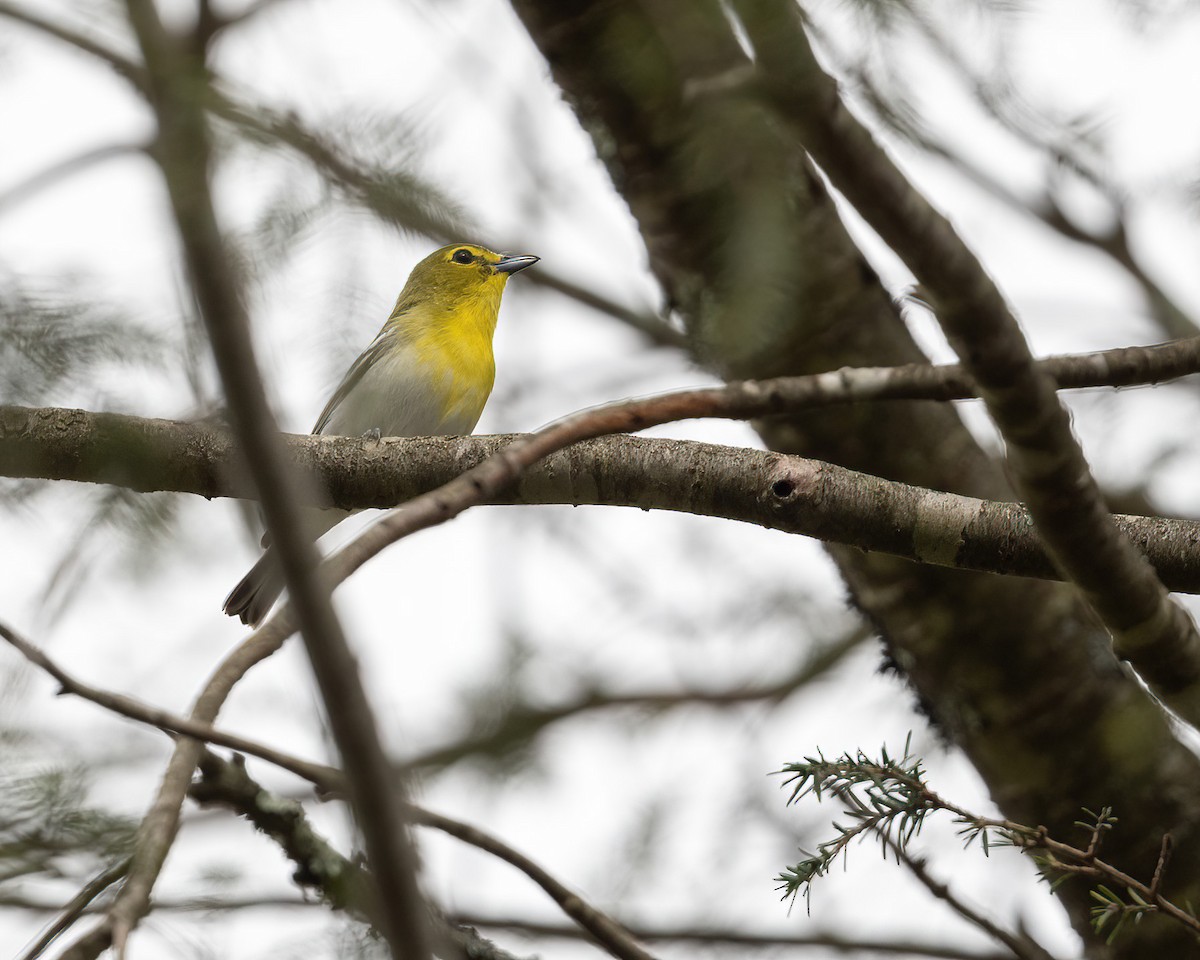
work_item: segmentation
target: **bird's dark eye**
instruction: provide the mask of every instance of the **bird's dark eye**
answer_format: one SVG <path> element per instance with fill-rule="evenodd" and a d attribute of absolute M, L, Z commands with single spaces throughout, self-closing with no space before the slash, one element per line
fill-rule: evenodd
<path fill-rule="evenodd" d="M 452 256 L 452 260 L 460 264 L 468 264 L 472 262 L 474 258 L 471 252 L 466 249 L 458 249 Z"/>

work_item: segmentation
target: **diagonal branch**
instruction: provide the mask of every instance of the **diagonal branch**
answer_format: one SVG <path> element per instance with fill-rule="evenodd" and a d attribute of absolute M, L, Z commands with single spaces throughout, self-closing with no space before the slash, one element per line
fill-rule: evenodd
<path fill-rule="evenodd" d="M 312 832 L 298 804 L 272 796 L 248 776 L 243 765 L 223 760 L 207 750 L 201 765 L 202 779 L 190 792 L 201 803 L 221 802 L 234 808 L 277 841 L 304 871 L 310 865 L 319 867 L 324 888 L 332 886 L 337 905 L 361 914 L 365 912 L 360 896 L 362 870 L 343 860 Z M 654 960 L 620 924 L 579 896 L 541 866 L 492 835 L 470 825 L 410 804 L 405 809 L 413 823 L 436 829 L 509 863 L 528 876 L 551 897 L 561 910 L 619 960 Z M 346 891 L 337 889 L 345 881 L 351 881 Z M 329 858 L 337 860 L 330 870 Z"/>
<path fill-rule="evenodd" d="M 803 29 L 801 9 L 789 0 L 734 0 L 754 49 L 764 90 L 781 114 L 797 128 L 807 149 L 857 209 L 935 297 L 938 319 L 975 382 L 1006 442 L 1008 454 L 1020 490 L 1056 564 L 1082 590 L 1111 633 L 1117 655 L 1130 661 L 1160 698 L 1193 724 L 1200 723 L 1200 636 L 1184 610 L 1172 602 L 1152 567 L 1120 532 L 1107 511 L 1055 391 L 1054 381 L 1036 367 L 1023 336 L 997 288 L 949 224 L 907 181 L 865 129 L 843 106 L 834 81 L 818 65 Z"/>
<path fill-rule="evenodd" d="M 116 714 L 170 733 L 222 746 L 259 758 L 289 771 L 311 783 L 323 793 L 344 795 L 346 791 L 345 780 L 341 770 L 326 765 L 303 760 L 240 736 L 224 732 L 197 718 L 181 716 L 153 706 L 135 698 L 94 687 L 79 680 L 64 670 L 46 654 L 4 623 L 0 622 L 0 636 L 33 664 L 55 679 L 60 685 L 60 692 L 80 697 Z"/>
<path fill-rule="evenodd" d="M 145 96 L 149 88 L 144 66 L 128 58 L 85 33 L 42 16 L 38 13 L 8 0 L 0 0 L 0 16 L 28 27 L 91 56 L 103 62 Z"/>
<path fill-rule="evenodd" d="M 159 123 L 155 155 L 165 182 L 191 280 L 233 416 L 234 429 L 255 486 L 260 490 L 267 527 L 279 551 L 284 577 L 295 600 L 296 615 L 349 780 L 352 802 L 383 902 L 388 904 L 381 930 L 397 960 L 421 960 L 431 954 L 425 934 L 425 914 L 417 884 L 415 857 L 396 800 L 403 796 L 398 778 L 387 763 L 353 658 L 332 608 L 328 587 L 317 575 L 315 549 L 303 532 L 296 481 L 289 475 L 255 363 L 246 312 L 214 211 L 208 183 L 212 173 L 211 146 L 203 105 L 210 80 L 201 45 L 165 29 L 153 0 L 126 0 L 128 17 L 146 63 L 146 91 Z M 148 832 L 140 831 L 130 875 L 110 912 L 112 943 L 122 955 L 128 933 L 148 909 L 150 894 L 174 830 L 156 841 Z"/>
<path fill-rule="evenodd" d="M 188 791 L 202 803 L 219 800 L 235 807 L 285 847 L 286 851 L 322 889 L 336 908 L 380 920 L 380 912 L 368 899 L 364 872 L 352 866 L 328 868 L 333 851 L 310 830 L 297 804 L 267 797 L 261 787 L 251 780 L 242 765 L 224 761 L 202 747 L 198 751 L 202 781 Z M 168 713 L 131 698 L 92 688 L 74 679 L 37 648 L 1 623 L 0 636 L 58 681 L 66 692 L 74 693 L 116 713 L 165 730 L 192 735 L 204 741 L 228 745 L 278 765 L 308 780 L 324 794 L 343 795 L 348 784 L 341 771 L 295 758 L 273 748 L 219 731 L 207 724 Z M 536 863 L 485 831 L 418 807 L 406 804 L 405 810 L 411 822 L 442 831 L 516 866 L 552 897 L 562 910 L 622 960 L 653 960 L 618 923 L 582 899 Z M 321 863 L 326 868 L 312 874 Z"/>
<path fill-rule="evenodd" d="M 126 875 L 131 862 L 128 857 L 106 869 L 86 883 L 70 901 L 59 909 L 59 915 L 27 950 L 21 954 L 19 960 L 33 960 L 42 955 L 47 948 L 85 913 L 97 898 Z M 0 624 L 0 633 L 4 633 L 4 627 Z"/>
<path fill-rule="evenodd" d="M 144 885 L 152 887 L 178 828 L 181 808 L 189 785 L 203 751 L 203 742 L 182 736 L 177 743 L 163 775 L 156 795 L 138 830 L 138 844 L 155 858 L 142 867 Z M 275 617 L 273 623 L 258 629 L 226 656 L 216 669 L 194 702 L 189 719 L 211 725 L 233 688 L 252 667 L 276 653 L 297 628 L 289 608 Z M 76 941 L 60 956 L 59 960 L 94 960 L 113 943 L 113 920 L 110 913 L 104 921 Z"/>
<path fill-rule="evenodd" d="M 35 196 L 39 192 L 52 187 L 76 174 L 113 159 L 146 153 L 149 148 L 149 144 L 138 142 L 120 142 L 94 147 L 44 168 L 0 192 L 0 214 Z"/>
<path fill-rule="evenodd" d="M 885 850 L 890 851 L 933 896 L 949 905 L 959 916 L 1011 950 L 1013 956 L 1025 960 L 1054 960 L 1053 955 L 1026 934 L 1012 932 L 1005 929 L 956 895 L 945 882 L 936 880 L 928 870 L 925 860 L 910 853 L 889 836 L 881 833 L 879 837 Z"/>

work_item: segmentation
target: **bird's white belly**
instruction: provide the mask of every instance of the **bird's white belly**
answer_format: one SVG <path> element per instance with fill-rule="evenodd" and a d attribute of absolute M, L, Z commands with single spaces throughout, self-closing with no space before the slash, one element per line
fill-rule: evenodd
<path fill-rule="evenodd" d="M 429 364 L 421 364 L 411 349 L 394 350 L 377 360 L 331 413 L 322 433 L 328 435 L 360 436 L 377 429 L 381 436 L 424 436 L 469 434 L 475 427 L 487 398 L 487 390 L 469 391 L 468 403 L 451 403 L 457 391 L 452 373 L 431 373 Z"/>

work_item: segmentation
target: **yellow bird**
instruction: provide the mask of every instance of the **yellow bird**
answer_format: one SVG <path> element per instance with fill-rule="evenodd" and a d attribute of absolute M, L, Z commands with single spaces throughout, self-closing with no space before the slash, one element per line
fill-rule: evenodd
<path fill-rule="evenodd" d="M 355 436 L 427 436 L 471 434 L 478 420 L 494 384 L 493 340 L 502 294 L 509 276 L 539 261 L 531 255 L 505 256 L 475 244 L 456 243 L 437 250 L 414 266 L 391 314 L 374 340 L 353 364 L 317 419 L 312 434 Z M 264 538 L 265 553 L 224 600 L 224 612 L 255 626 L 264 618 L 284 587 L 278 561 Z M 312 511 L 311 532 L 314 540 L 350 514 L 345 510 Z"/>

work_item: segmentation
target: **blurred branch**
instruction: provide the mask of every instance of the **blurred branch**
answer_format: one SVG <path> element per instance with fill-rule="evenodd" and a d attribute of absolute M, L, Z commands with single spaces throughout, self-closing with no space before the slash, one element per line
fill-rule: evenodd
<path fill-rule="evenodd" d="M 226 15 L 221 15 L 212 10 L 207 0 L 204 0 L 204 7 L 211 21 L 211 26 L 207 32 L 208 38 L 215 38 L 222 32 L 248 23 L 263 13 L 280 5 L 284 0 L 250 0 L 240 11 Z"/>
<path fill-rule="evenodd" d="M 211 145 L 202 104 L 211 85 L 199 32 L 190 37 L 170 32 L 163 24 L 153 0 L 126 0 L 126 12 L 146 64 L 141 87 L 155 112 L 158 128 L 153 154 L 165 181 L 191 281 L 233 415 L 234 428 L 256 487 L 261 491 L 265 519 L 281 559 L 284 577 L 296 602 L 296 615 L 351 783 L 352 802 L 373 863 L 381 897 L 390 905 L 380 929 L 397 960 L 420 960 L 429 955 L 410 841 L 396 808 L 400 785 L 386 763 L 353 660 L 334 614 L 326 584 L 317 578 L 315 549 L 303 534 L 295 482 L 287 473 L 280 444 L 256 368 L 244 306 L 225 243 L 218 228 L 210 194 Z M 129 933 L 150 908 L 150 894 L 174 837 L 179 812 L 160 805 L 151 809 L 143 821 L 128 878 L 109 911 L 108 922 L 76 946 L 90 952 L 97 936 L 109 940 L 122 957 Z"/>
<path fill-rule="evenodd" d="M 515 743 L 526 743 L 555 723 L 590 712 L 618 709 L 639 709 L 660 711 L 692 706 L 704 706 L 722 708 L 767 701 L 781 702 L 789 695 L 827 673 L 872 635 L 869 630 L 858 628 L 836 641 L 823 645 L 787 676 L 773 683 L 711 690 L 651 691 L 623 694 L 594 690 L 581 695 L 571 702 L 548 708 L 539 708 L 520 703 L 513 705 L 489 730 L 430 751 L 406 761 L 404 765 L 411 769 L 443 767 L 473 755 L 494 755 L 512 748 Z"/>
<path fill-rule="evenodd" d="M 920 195 L 841 102 L 835 83 L 818 65 L 804 31 L 800 9 L 787 0 L 736 0 L 735 5 L 757 54 L 764 89 L 785 118 L 795 126 L 806 147 L 840 190 L 936 298 L 936 316 L 981 392 L 990 414 L 1006 440 L 1007 458 L 1042 538 L 1066 578 L 1077 584 L 1112 635 L 1118 657 L 1129 660 L 1153 691 L 1187 721 L 1200 726 L 1200 635 L 1187 613 L 1171 600 L 1154 569 L 1118 529 L 1107 510 L 1055 390 L 1054 380 L 1036 366 L 1021 332 L 998 289 L 946 219 Z"/>
<path fill-rule="evenodd" d="M 899 940 L 865 940 L 832 934 L 774 935 L 727 929 L 707 929 L 702 926 L 669 928 L 624 924 L 625 928 L 637 939 L 649 942 L 688 944 L 698 948 L 777 951 L 781 948 L 819 948 L 841 953 L 865 953 L 883 956 L 922 957 L 932 960 L 1012 960 L 1012 953 L 981 952 L 938 944 Z M 575 925 L 543 922 L 535 920 L 479 914 L 460 910 L 447 916 L 448 921 L 458 927 L 474 927 L 512 932 L 530 937 L 576 941 L 590 939 L 590 935 Z M 288 908 L 312 909 L 319 906 L 319 901 L 294 897 L 251 896 L 247 897 L 207 897 L 183 899 L 154 899 L 154 911 L 209 912 Z M 0 907 L 38 912 L 51 912 L 60 909 L 58 904 L 14 896 L 0 896 Z"/>
<path fill-rule="evenodd" d="M 374 169 L 351 158 L 344 147 L 304 124 L 299 117 L 253 106 L 221 93 L 213 101 L 213 112 L 263 142 L 283 144 L 307 161 L 323 178 L 382 221 L 400 229 L 419 233 L 443 243 L 454 243 L 475 231 L 455 211 L 453 205 L 428 185 L 394 167 Z M 685 336 L 658 316 L 636 312 L 600 294 L 542 269 L 531 275 L 531 281 L 629 325 L 658 346 L 682 347 L 687 344 Z"/>
<path fill-rule="evenodd" d="M 429 185 L 395 169 L 368 170 L 352 161 L 343 149 L 307 127 L 299 117 L 248 104 L 215 87 L 210 87 L 203 107 L 262 142 L 284 145 L 308 161 L 323 178 L 344 190 L 348 196 L 386 223 L 449 243 L 463 239 L 471 231 Z M 658 316 L 636 312 L 599 293 L 543 270 L 530 277 L 532 282 L 559 293 L 630 326 L 658 346 L 683 347 L 687 342 L 683 334 Z M 5 0 L 0 0 L 0 15 L 37 30 L 106 62 L 149 100 L 149 80 L 143 67 L 87 36 Z M 214 34 L 238 22 L 239 16 L 209 25 Z M 251 15 L 274 3 L 266 0 L 250 6 L 246 12 Z M 0 207 L 7 198 L 0 196 Z"/>
<path fill-rule="evenodd" d="M 131 860 L 127 858 L 103 871 L 82 887 L 79 892 L 60 908 L 56 907 L 50 908 L 59 911 L 59 915 L 33 944 L 21 954 L 19 960 L 33 960 L 38 957 L 64 932 L 88 911 L 94 900 L 101 895 L 114 884 L 124 878 L 130 866 Z M 0 624 L 0 633 L 5 629 Z"/>
<path fill-rule="evenodd" d="M 325 889 L 325 883 L 334 883 L 334 890 L 326 890 L 335 906 L 379 918 L 375 908 L 367 905 L 359 872 L 350 877 L 336 864 L 331 870 L 314 865 L 328 864 L 329 846 L 312 833 L 298 804 L 272 797 L 250 779 L 241 764 L 229 764 L 198 745 L 195 753 L 204 781 L 197 799 L 207 802 L 219 799 L 248 816 L 256 826 L 281 843 L 313 883 Z M 65 691 L 77 694 L 119 714 L 165 730 L 193 735 L 206 741 L 234 746 L 307 779 L 324 794 L 345 795 L 349 783 L 339 770 L 301 760 L 252 741 L 223 734 L 202 721 L 175 716 L 130 698 L 89 687 L 75 680 L 11 629 L 0 623 L 0 635 L 34 663 L 60 681 Z M 527 874 L 572 918 L 622 960 L 652 960 L 616 922 L 578 896 L 534 862 L 496 838 L 476 828 L 407 803 L 403 809 L 410 822 L 440 830 L 508 862 Z M 266 626 L 285 621 L 277 614 Z M 194 785 L 187 792 L 197 797 Z M 230 675 L 236 671 L 218 671 Z"/>
<path fill-rule="evenodd" d="M 339 187 L 354 201 L 391 225 L 433 237 L 446 237 L 450 243 L 470 228 L 461 220 L 452 203 L 434 188 L 394 165 L 373 169 L 348 154 L 344 145 L 310 128 L 297 116 L 241 101 L 219 89 L 214 89 L 207 105 L 213 114 L 233 125 L 254 140 L 265 145 L 286 147 L 305 160 L 327 181 Z"/>
<path fill-rule="evenodd" d="M 90 55 L 104 62 L 145 96 L 148 90 L 147 77 L 143 65 L 127 58 L 84 33 L 77 31 L 66 25 L 57 23 L 8 0 L 0 0 L 0 16 L 22 24 Z"/>
<path fill-rule="evenodd" d="M 778 951 L 782 948 L 821 948 L 840 953 L 871 953 L 883 956 L 915 956 L 941 960 L 1012 960 L 1012 953 L 983 953 L 931 943 L 922 943 L 893 939 L 884 941 L 860 939 L 833 934 L 787 935 L 760 934 L 731 930 L 714 930 L 690 926 L 673 928 L 632 925 L 627 928 L 636 938 L 649 942 L 677 943 L 698 947 Z M 543 938 L 578 940 L 583 936 L 576 927 L 515 918 L 504 918 L 459 911 L 452 915 L 454 922 L 489 929 L 501 929 Z"/>
<path fill-rule="evenodd" d="M 614 956 L 626 960 L 653 960 L 652 956 L 637 944 L 633 936 L 622 925 L 591 905 L 534 862 L 498 839 L 473 826 L 412 806 L 409 811 L 414 823 L 439 830 L 511 864 L 530 878 L 550 896 L 563 912 L 589 933 Z"/>
<path fill-rule="evenodd" d="M 155 911 L 201 912 L 230 910 L 271 909 L 281 907 L 311 908 L 320 906 L 320 902 L 293 896 L 265 896 L 203 896 L 192 898 L 155 898 L 152 905 Z M 61 904 L 47 900 L 16 894 L 0 894 L 0 907 L 40 913 L 53 913 L 63 909 Z M 101 909 L 93 904 L 81 911 L 85 914 L 97 914 Z"/>
<path fill-rule="evenodd" d="M 198 765 L 199 776 L 188 789 L 188 796 L 202 806 L 223 805 L 243 816 L 258 830 L 276 843 L 296 866 L 293 879 L 299 886 L 315 890 L 335 910 L 343 911 L 378 928 L 381 906 L 372 895 L 370 874 L 363 866 L 342 855 L 314 830 L 300 803 L 267 791 L 249 776 L 242 758 L 236 754 L 228 761 L 205 749 Z"/>
<path fill-rule="evenodd" d="M 171 362 L 168 339 L 136 322 L 128 313 L 108 304 L 87 284 L 58 275 L 29 283 L 8 275 L 0 279 L 0 402 L 36 404 L 45 402 L 69 389 L 74 396 L 80 393 L 80 384 L 93 380 L 106 368 L 118 367 L 128 370 L 138 365 L 164 371 Z"/>
<path fill-rule="evenodd" d="M 201 803 L 221 802 L 235 809 L 283 846 L 304 877 L 298 882 L 315 884 L 328 893 L 327 883 L 337 890 L 338 905 L 360 913 L 364 911 L 361 895 L 363 871 L 349 863 L 312 832 L 299 804 L 272 795 L 249 777 L 242 764 L 222 760 L 208 751 L 200 764 L 202 779 L 189 793 Z M 593 907 L 534 862 L 496 838 L 472 826 L 408 804 L 405 808 L 413 823 L 438 829 L 517 867 L 551 896 L 560 908 L 612 954 L 622 960 L 653 960 L 621 925 Z M 345 891 L 340 887 L 352 879 Z"/>
<path fill-rule="evenodd" d="M 6 213 L 21 203 L 33 198 L 38 192 L 51 188 L 73 175 L 110 160 L 136 154 L 146 154 L 150 145 L 144 142 L 121 142 L 95 147 L 44 168 L 0 192 L 0 214 Z"/>
<path fill-rule="evenodd" d="M 1200 333 L 1200 326 L 1150 275 L 1130 245 L 1127 224 L 1127 204 L 1105 194 L 1113 221 L 1109 229 L 1099 230 L 1086 227 L 1070 216 L 1057 201 L 1049 183 L 1040 198 L 1025 198 L 964 154 L 930 132 L 924 130 L 909 137 L 916 145 L 947 162 L 975 184 L 1014 209 L 1032 217 L 1066 238 L 1099 251 L 1123 268 L 1141 289 L 1154 320 L 1166 336 L 1174 338 L 1193 337 Z"/>
<path fill-rule="evenodd" d="M 560 277 L 549 270 L 540 269 L 536 272 L 530 271 L 530 279 L 535 285 L 539 285 L 568 297 L 583 305 L 616 319 L 644 335 L 653 346 L 685 349 L 688 344 L 687 336 L 680 330 L 667 323 L 661 316 L 634 311 L 598 293 Z"/>

